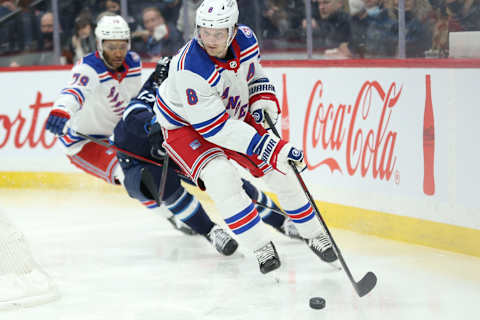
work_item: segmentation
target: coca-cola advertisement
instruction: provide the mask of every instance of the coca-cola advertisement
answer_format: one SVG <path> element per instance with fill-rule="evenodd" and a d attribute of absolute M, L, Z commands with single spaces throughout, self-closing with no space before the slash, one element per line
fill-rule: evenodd
<path fill-rule="evenodd" d="M 474 86 L 478 78 L 478 69 L 358 67 L 285 66 L 270 64 L 265 69 L 275 85 L 282 113 L 277 125 L 282 135 L 304 151 L 308 169 L 302 174 L 317 200 L 346 206 L 464 226 L 480 228 L 480 218 L 472 221 L 472 212 L 480 207 L 476 200 L 476 189 L 480 176 L 476 168 L 480 153 L 476 139 L 477 120 L 480 116 L 480 109 L 475 105 L 478 94 Z M 60 142 L 44 128 L 49 109 L 69 78 L 69 68 L 47 70 L 0 71 L 0 83 L 4 93 L 0 110 L 0 170 L 6 172 L 78 172 L 62 154 Z M 147 68 L 143 72 L 144 79 L 153 69 Z"/>

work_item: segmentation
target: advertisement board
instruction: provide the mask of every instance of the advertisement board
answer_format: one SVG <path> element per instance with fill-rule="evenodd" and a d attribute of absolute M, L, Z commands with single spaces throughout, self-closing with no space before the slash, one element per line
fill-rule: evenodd
<path fill-rule="evenodd" d="M 347 67 L 295 66 L 293 62 L 282 65 L 271 63 L 264 67 L 275 85 L 282 110 L 282 117 L 277 125 L 283 136 L 304 150 L 308 169 L 303 174 L 316 200 L 349 208 L 342 219 L 355 216 L 358 212 L 375 213 L 370 220 L 363 214 L 367 224 L 379 219 L 377 213 L 467 228 L 477 236 L 480 229 L 480 206 L 475 197 L 480 174 L 476 168 L 480 154 L 476 131 L 480 110 L 476 105 L 479 97 L 476 85 L 480 72 L 479 68 L 368 67 L 364 66 Z M 63 155 L 60 144 L 54 136 L 44 131 L 44 124 L 54 100 L 70 77 L 68 68 L 61 67 L 51 70 L 23 70 L 12 72 L 0 71 L 0 85 L 5 92 L 0 109 L 0 172 L 48 172 L 69 173 L 78 172 Z M 153 69 L 145 67 L 143 74 L 144 80 Z M 417 220 L 399 220 L 399 223 L 417 223 Z M 328 211 L 327 215 L 333 222 L 336 215 Z M 383 225 L 393 233 L 393 226 Z M 367 232 L 376 233 L 367 228 Z"/>

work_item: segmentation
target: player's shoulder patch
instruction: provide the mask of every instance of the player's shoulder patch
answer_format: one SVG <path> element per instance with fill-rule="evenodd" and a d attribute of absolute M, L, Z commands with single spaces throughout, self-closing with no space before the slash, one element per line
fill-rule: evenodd
<path fill-rule="evenodd" d="M 257 45 L 258 43 L 255 35 L 251 28 L 245 25 L 239 25 L 237 33 L 235 37 L 235 39 L 237 42 L 239 46 L 241 51 L 243 51 Z"/>
<path fill-rule="evenodd" d="M 254 36 L 253 32 L 248 26 L 244 25 L 240 25 L 238 28 L 244 35 L 246 38 L 250 38 Z"/>

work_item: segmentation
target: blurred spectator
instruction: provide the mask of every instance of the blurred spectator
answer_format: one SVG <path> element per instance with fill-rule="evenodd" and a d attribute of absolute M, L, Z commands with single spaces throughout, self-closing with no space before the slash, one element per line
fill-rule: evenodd
<path fill-rule="evenodd" d="M 52 51 L 53 49 L 53 41 L 54 21 L 54 17 L 52 13 L 50 12 L 45 12 L 41 17 L 40 22 L 40 26 L 41 36 L 40 41 L 39 50 L 44 51 Z"/>
<path fill-rule="evenodd" d="M 165 19 L 158 8 L 154 7 L 150 7 L 143 10 L 143 23 L 146 30 L 143 32 L 137 32 L 133 35 L 136 39 L 140 38 L 141 41 L 134 40 L 134 50 L 143 56 L 149 57 L 151 61 L 156 61 L 164 56 L 174 55 L 184 43 L 180 33 L 172 23 L 166 23 Z"/>
<path fill-rule="evenodd" d="M 432 36 L 431 27 L 427 23 L 420 20 L 424 14 L 420 5 L 417 4 L 423 0 L 405 0 L 405 25 L 406 33 L 405 37 L 406 43 L 406 57 L 425 57 L 425 52 L 432 47 Z M 390 18 L 394 21 L 393 34 L 398 34 L 398 0 L 391 1 L 388 9 Z M 396 46 L 398 49 L 398 40 Z"/>
<path fill-rule="evenodd" d="M 273 39 L 271 38 L 280 39 L 285 35 L 288 28 L 288 15 L 285 9 L 282 5 L 282 1 L 265 0 L 264 5 L 262 10 L 261 31 L 261 35 L 263 39 Z"/>
<path fill-rule="evenodd" d="M 182 4 L 180 10 L 176 26 L 177 28 L 182 34 L 185 41 L 188 41 L 193 38 L 194 34 L 195 26 L 195 22 L 196 10 L 201 4 L 202 0 L 182 0 Z"/>
<path fill-rule="evenodd" d="M 461 31 L 480 31 L 480 0 L 445 0 L 448 16 L 449 14 L 449 28 L 448 28 L 450 32 Z"/>
<path fill-rule="evenodd" d="M 14 11 L 18 8 L 17 7 L 14 0 L 4 0 L 0 1 L 0 18 L 1 18 Z"/>
<path fill-rule="evenodd" d="M 106 0 L 105 3 L 105 11 L 107 11 L 113 13 L 117 15 L 121 15 L 121 10 L 120 1 L 114 0 Z"/>
<path fill-rule="evenodd" d="M 315 0 L 316 6 L 312 6 L 312 23 L 313 43 L 313 47 L 317 49 L 323 49 L 336 48 L 342 43 L 347 42 L 350 36 L 349 14 L 344 9 L 343 0 Z M 301 24 L 306 31 L 306 20 Z"/>
<path fill-rule="evenodd" d="M 287 16 L 289 27 L 287 33 L 287 38 L 294 38 L 298 39 L 298 35 L 302 33 L 302 22 L 305 18 L 305 7 L 304 0 L 285 0 L 285 9 L 289 15 Z"/>
<path fill-rule="evenodd" d="M 71 50 L 73 54 L 73 59 L 72 63 L 74 63 L 87 54 L 96 50 L 96 41 L 95 36 L 93 31 L 94 29 L 93 23 L 90 16 L 86 14 L 80 14 L 75 20 L 75 33 L 71 39 Z"/>
<path fill-rule="evenodd" d="M 337 49 L 326 51 L 326 55 L 337 58 L 379 58 L 394 57 L 397 48 L 396 46 L 398 35 L 394 31 L 394 26 L 395 22 L 390 18 L 386 9 L 380 4 L 380 0 L 349 0 L 350 14 L 350 28 L 351 32 L 348 41 L 344 42 Z"/>

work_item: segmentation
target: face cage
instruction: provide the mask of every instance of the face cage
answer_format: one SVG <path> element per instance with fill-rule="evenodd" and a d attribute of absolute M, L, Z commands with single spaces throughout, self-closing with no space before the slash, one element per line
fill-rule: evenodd
<path fill-rule="evenodd" d="M 108 63 L 103 54 L 103 41 L 106 40 L 121 40 L 119 41 L 127 40 L 128 42 L 127 52 L 130 51 L 131 47 L 131 40 L 129 39 L 103 39 L 101 40 L 97 38 L 97 51 L 98 51 L 101 58 L 105 64 L 106 65 L 111 69 L 113 69 L 113 67 Z"/>
<path fill-rule="evenodd" d="M 234 33 L 235 29 L 237 26 L 237 24 L 234 24 L 236 25 L 227 28 L 228 30 L 228 40 L 225 49 L 228 49 L 234 38 Z M 196 25 L 194 33 L 194 37 L 203 49 L 204 46 L 202 41 L 200 38 L 199 34 L 199 30 L 200 26 Z"/>

